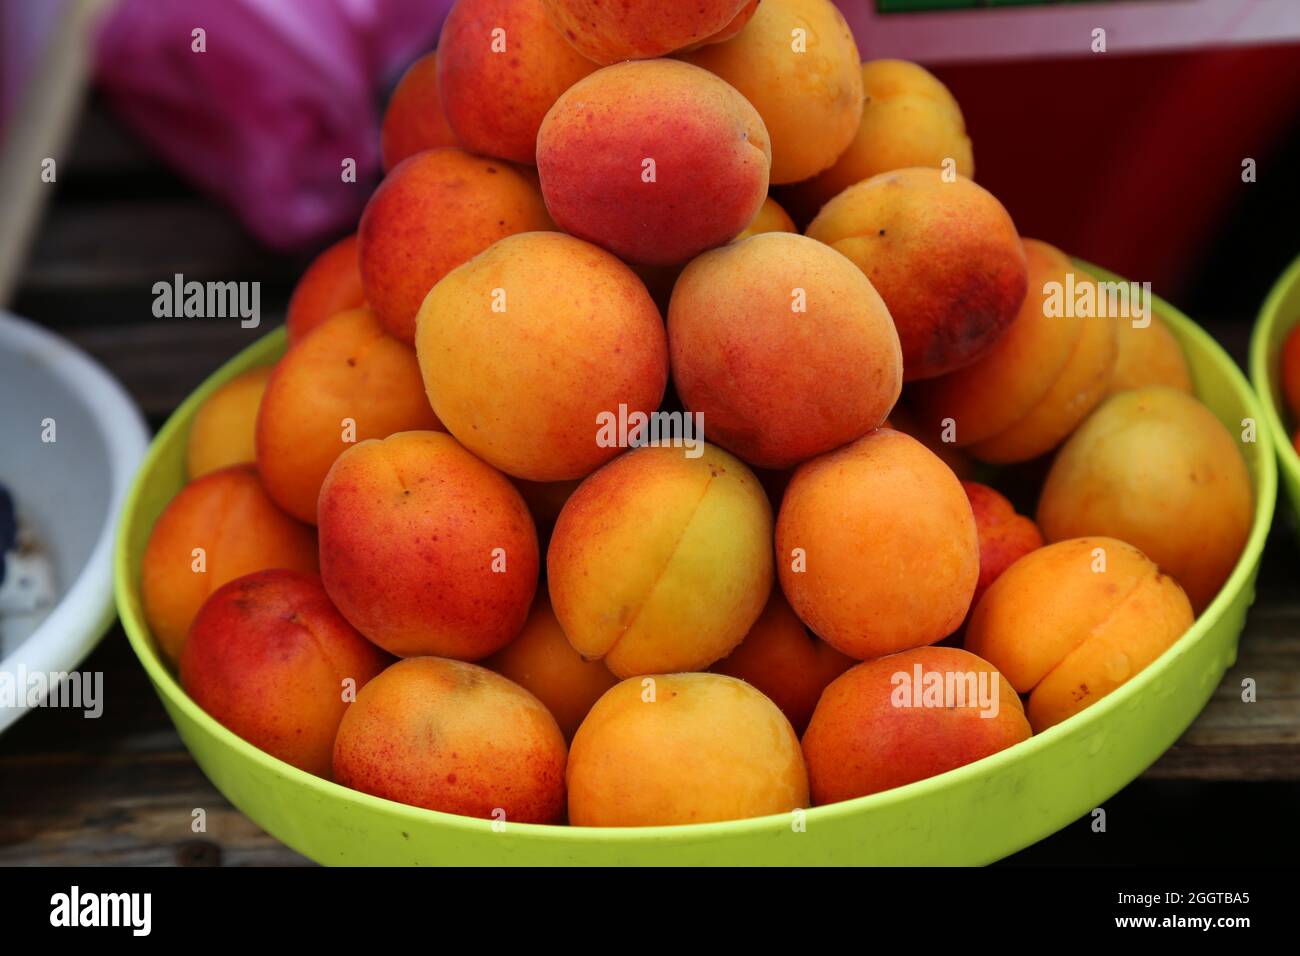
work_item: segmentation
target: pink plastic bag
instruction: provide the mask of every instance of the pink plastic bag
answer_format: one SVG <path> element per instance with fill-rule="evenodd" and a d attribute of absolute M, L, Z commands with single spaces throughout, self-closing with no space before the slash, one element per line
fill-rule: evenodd
<path fill-rule="evenodd" d="M 184 3 L 122 0 L 105 22 L 99 38 L 97 78 L 113 109 L 182 175 L 232 207 L 252 233 L 268 245 L 283 249 L 311 246 L 354 225 L 379 171 L 378 129 L 381 88 L 397 69 L 436 45 L 437 32 L 453 0 L 188 0 Z M 355 160 L 356 182 L 343 182 L 343 163 Z M 195 30 L 202 30 L 205 52 L 196 52 Z"/>

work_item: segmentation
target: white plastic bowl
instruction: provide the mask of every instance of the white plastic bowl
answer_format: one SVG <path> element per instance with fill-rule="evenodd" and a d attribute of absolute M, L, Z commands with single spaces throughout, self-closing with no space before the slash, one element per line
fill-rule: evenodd
<path fill-rule="evenodd" d="M 58 336 L 0 310 L 0 481 L 10 488 L 19 511 L 54 564 L 57 602 L 41 617 L 0 621 L 0 670 L 11 674 L 19 692 L 13 706 L 0 706 L 0 733 L 30 709 L 20 675 L 50 675 L 75 670 L 115 619 L 111 567 L 113 537 L 119 507 L 150 440 L 141 413 L 122 387 L 97 363 Z M 55 442 L 42 441 L 43 420 L 55 422 Z"/>

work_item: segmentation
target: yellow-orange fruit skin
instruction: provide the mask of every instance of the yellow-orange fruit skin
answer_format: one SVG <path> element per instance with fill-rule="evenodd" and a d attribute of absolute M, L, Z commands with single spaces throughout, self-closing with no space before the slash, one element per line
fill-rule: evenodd
<path fill-rule="evenodd" d="M 1037 521 L 1048 542 L 1091 535 L 1114 536 L 1138 548 L 1181 584 L 1198 615 L 1206 608 L 1233 570 L 1249 536 L 1253 515 L 1253 498 L 1249 474 L 1235 438 L 1203 404 L 1179 390 L 1156 386 L 1113 395 L 1093 413 L 1058 452 L 1039 498 Z"/>
<path fill-rule="evenodd" d="M 856 663 L 854 659 L 842 654 L 810 632 L 789 606 L 778 589 L 774 589 L 762 614 L 736 649 L 712 666 L 712 671 L 743 680 L 757 688 L 781 709 L 797 733 L 803 733 L 822 692 L 829 683 Z"/>
<path fill-rule="evenodd" d="M 564 505 L 552 535 L 547 557 L 549 594 L 557 617 L 574 648 L 587 659 L 601 659 L 617 677 L 704 669 L 737 646 L 761 612 L 772 585 L 771 508 L 758 480 L 737 458 L 707 444 L 698 458 L 685 457 L 684 449 L 665 446 L 639 448 L 617 458 L 584 481 Z"/>
<path fill-rule="evenodd" d="M 225 583 L 253 572 L 276 568 L 315 573 L 318 566 L 316 537 L 312 529 L 282 512 L 268 496 L 251 466 L 235 466 L 208 474 L 187 484 L 169 503 L 153 526 L 142 560 L 140 583 L 142 604 L 150 630 L 167 660 L 177 662 L 192 620 L 207 597 Z"/>
<path fill-rule="evenodd" d="M 943 83 L 917 64 L 901 60 L 885 59 L 864 62 L 861 67 L 865 102 L 855 136 L 830 168 L 796 187 L 797 209 L 813 216 L 823 204 L 853 184 L 891 170 L 913 167 L 943 168 L 946 162 L 955 173 L 972 180 L 974 176 L 973 150 L 958 103 Z"/>
<path fill-rule="evenodd" d="M 562 94 L 545 118 L 538 135 L 537 168 L 547 209 L 560 229 L 605 248 L 630 263 L 657 266 L 680 264 L 705 250 L 731 240 L 749 226 L 767 196 L 770 153 L 768 134 L 755 108 L 733 88 L 709 72 L 676 60 L 630 61 L 596 71 Z"/>
<path fill-rule="evenodd" d="M 341 612 L 360 632 L 390 653 L 405 657 L 431 654 L 468 660 L 484 658 L 507 644 L 521 630 L 533 600 L 539 565 L 536 531 L 523 500 L 508 479 L 476 458 L 445 433 L 412 431 L 354 445 L 333 464 L 321 490 L 319 516 L 321 575 L 327 591 Z"/>
<path fill-rule="evenodd" d="M 287 335 L 290 345 L 296 344 L 312 330 L 336 313 L 360 307 L 366 301 L 359 266 L 358 237 L 354 233 L 331 245 L 316 257 L 296 284 L 287 307 L 286 318 Z"/>
<path fill-rule="evenodd" d="M 1057 315 L 1051 306 L 1053 290 L 1094 282 L 1092 277 L 1076 269 L 1063 252 L 1037 240 L 1024 240 L 1030 288 L 1011 326 L 993 346 L 972 364 L 944 376 L 916 384 L 910 397 L 923 420 L 935 428 L 940 421 L 952 420 L 957 444 L 977 459 L 999 465 L 1030 460 L 1057 447 L 1103 398 L 1114 370 L 1118 350 L 1116 319 L 1078 316 L 1072 309 Z"/>
<path fill-rule="evenodd" d="M 570 740 L 593 705 L 618 680 L 601 661 L 586 661 L 573 649 L 554 615 L 547 595 L 542 591 L 538 595 L 531 613 L 522 630 L 507 646 L 483 662 L 485 666 L 510 679 L 536 696 L 554 716 L 566 740 Z"/>
<path fill-rule="evenodd" d="M 997 666 L 1018 693 L 1029 695 L 1028 716 L 1037 733 L 1090 706 L 1141 671 L 1176 641 L 1194 621 L 1191 605 L 1178 583 L 1133 546 L 1108 537 L 1085 537 L 1060 541 L 1031 552 L 1014 563 L 993 583 L 973 612 L 966 631 L 965 648 Z"/>
<path fill-rule="evenodd" d="M 675 285 L 669 310 L 668 328 L 674 383 L 686 409 L 703 415 L 710 438 L 756 466 L 782 469 L 847 443 L 881 424 L 899 396 L 903 376 L 902 354 L 889 312 L 869 281 L 853 263 L 825 245 L 797 234 L 776 232 L 758 236 L 705 253 L 689 264 Z"/>
<path fill-rule="evenodd" d="M 830 684 L 823 693 L 802 740 L 814 804 L 822 805 L 872 794 L 931 777 L 981 759 L 1029 738 L 1032 733 L 1019 699 L 1007 680 L 987 661 L 956 647 L 922 647 L 858 664 Z M 923 686 L 930 674 L 962 681 L 968 696 L 944 701 L 954 706 L 930 706 L 909 692 L 903 676 L 914 684 L 918 667 Z"/>
<path fill-rule="evenodd" d="M 555 720 L 538 699 L 506 678 L 474 664 L 434 657 L 420 657 L 397 662 L 375 678 L 359 693 L 340 725 L 332 759 L 336 782 L 369 794 L 431 810 L 514 823 L 558 823 L 564 818 L 566 746 Z"/>
<path fill-rule="evenodd" d="M 365 297 L 383 326 L 398 339 L 413 345 L 417 311 L 429 291 L 445 274 L 509 234 L 554 228 L 534 179 L 503 161 L 474 156 L 458 148 L 448 147 L 415 153 L 392 169 L 371 197 L 361 217 L 358 233 L 358 253 Z"/>
<path fill-rule="evenodd" d="M 867 659 L 938 641 L 955 631 L 967 613 L 979 574 L 979 546 L 972 508 L 955 474 L 918 441 L 891 429 L 882 428 L 798 467 L 785 492 L 776 524 L 777 569 L 784 594 L 800 618 L 817 634 L 841 652 L 858 659 Z"/>
<path fill-rule="evenodd" d="M 739 241 L 760 234 L 774 232 L 796 233 L 799 231 L 790 215 L 770 196 L 766 198 L 751 222 L 733 241 Z"/>
<path fill-rule="evenodd" d="M 862 118 L 864 99 L 860 57 L 850 29 L 832 0 L 762 0 L 750 21 L 732 39 L 684 53 L 679 57 L 713 72 L 732 85 L 754 105 L 767 128 L 772 144 L 772 183 L 797 183 L 829 168 L 852 142 Z"/>
<path fill-rule="evenodd" d="M 280 507 L 301 521 L 315 524 L 320 487 L 334 460 L 357 441 L 385 437 L 399 431 L 443 428 L 426 399 L 414 350 L 386 333 L 367 308 L 336 314 L 279 360 L 266 386 L 257 416 L 255 444 L 258 470 L 267 491 Z"/>
<path fill-rule="evenodd" d="M 1115 322 L 1117 353 L 1115 367 L 1106 391 L 1107 396 L 1123 391 L 1158 385 L 1174 388 L 1189 394 L 1194 394 L 1193 382 L 1187 361 L 1178 342 L 1159 315 L 1152 313 L 1148 324 L 1135 323 L 1128 319 L 1119 319 Z"/>
<path fill-rule="evenodd" d="M 599 247 L 559 233 L 537 232 L 506 238 L 443 278 L 427 297 L 418 318 L 417 351 L 429 402 L 446 428 L 478 457 L 518 478 L 545 482 L 582 478 L 616 455 L 620 449 L 602 441 L 599 425 L 604 414 L 653 413 L 662 399 L 668 375 L 668 349 L 662 318 L 644 286 L 630 269 Z"/>
<path fill-rule="evenodd" d="M 307 772 L 328 778 L 331 774 L 333 748 L 338 727 L 348 707 L 347 689 L 360 690 L 392 660 L 354 630 L 336 611 L 316 576 L 279 569 L 257 572 L 227 583 L 206 601 L 193 622 L 181 656 L 179 671 L 184 691 L 209 715 L 260 749 Z"/>
<path fill-rule="evenodd" d="M 616 5 L 594 0 L 543 0 L 544 7 L 553 24 L 581 54 L 605 66 L 619 61 L 659 57 L 677 50 L 734 36 L 753 14 L 758 0 L 698 0 L 689 4 L 665 3 L 660 0 L 628 0 Z"/>
<path fill-rule="evenodd" d="M 1028 290 L 1025 252 L 1011 218 L 996 198 L 974 183 L 959 176 L 947 183 L 938 169 L 910 168 L 884 173 L 853 185 L 827 203 L 809 226 L 805 234 L 835 248 L 863 270 L 885 302 L 896 324 L 903 350 L 905 379 L 910 380 L 940 376 L 974 362 L 997 341 L 1015 318 Z"/>
<path fill-rule="evenodd" d="M 567 771 L 569 823 L 576 826 L 658 826 L 723 821 L 788 812 L 808 806 L 807 775 L 797 736 L 777 706 L 756 689 L 742 681 L 711 673 L 678 673 L 626 679 L 600 697 L 573 739 Z"/>
<path fill-rule="evenodd" d="M 425 150 L 459 145 L 442 107 L 438 82 L 438 61 L 437 50 L 418 58 L 405 72 L 394 89 L 384 114 L 381 127 L 381 151 L 383 170 L 389 171 L 405 158 Z"/>
<path fill-rule="evenodd" d="M 560 94 L 597 68 L 597 64 L 577 51 L 548 20 L 541 0 L 458 0 L 441 29 L 438 80 L 443 111 L 459 142 L 469 151 L 529 165 L 535 161 L 537 133 L 543 118 Z"/>
<path fill-rule="evenodd" d="M 223 468 L 241 464 L 252 464 L 256 461 L 255 438 L 256 418 L 261 399 L 272 370 L 272 366 L 260 366 L 248 370 L 229 380 L 209 396 L 195 413 L 188 438 L 186 458 L 188 476 L 193 479 Z"/>

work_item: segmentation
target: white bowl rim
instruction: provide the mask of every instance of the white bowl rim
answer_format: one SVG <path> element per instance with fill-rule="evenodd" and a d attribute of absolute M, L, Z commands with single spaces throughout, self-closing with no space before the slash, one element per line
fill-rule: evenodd
<path fill-rule="evenodd" d="M 116 379 L 87 354 L 56 334 L 0 308 L 0 348 L 40 349 L 43 366 L 64 390 L 83 403 L 104 441 L 109 464 L 109 501 L 91 555 L 64 594 L 35 631 L 0 663 L 0 670 L 16 675 L 22 667 L 28 674 L 71 672 L 81 663 L 107 631 L 115 617 L 112 574 L 113 543 L 121 504 L 147 449 L 150 435 L 138 406 Z M 12 707 L 0 707 L 0 733 L 30 709 L 24 694 L 19 693 Z"/>

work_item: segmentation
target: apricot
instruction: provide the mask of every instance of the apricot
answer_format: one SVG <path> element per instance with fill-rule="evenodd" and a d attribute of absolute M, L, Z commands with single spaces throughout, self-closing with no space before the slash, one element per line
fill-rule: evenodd
<path fill-rule="evenodd" d="M 1114 370 L 1117 352 L 1115 319 L 1078 316 L 1072 309 L 1058 315 L 1050 306 L 1054 288 L 1093 282 L 1092 277 L 1078 270 L 1062 252 L 1037 240 L 1024 240 L 1030 289 L 1008 331 L 972 364 L 944 376 L 919 383 L 909 396 L 923 421 L 934 427 L 948 419 L 954 424 L 956 443 L 980 460 L 1002 464 L 1029 460 L 1056 448 L 1101 400 Z"/>
<path fill-rule="evenodd" d="M 335 780 L 342 785 L 383 798 L 427 809 L 509 823 L 557 823 L 564 815 L 566 746 L 555 720 L 539 700 L 518 685 L 484 667 L 436 657 L 418 657 L 393 664 L 364 687 L 343 718 L 335 744 L 333 762 Z"/>
<path fill-rule="evenodd" d="M 1044 544 L 1042 534 L 1031 519 L 1016 512 L 1011 502 L 991 487 L 977 482 L 963 481 L 962 486 L 971 504 L 979 540 L 979 575 L 972 603 L 972 608 L 996 579 L 1015 561 Z"/>
<path fill-rule="evenodd" d="M 390 97 L 381 125 L 381 151 L 383 170 L 389 171 L 405 158 L 421 151 L 460 144 L 442 108 L 438 77 L 438 55 L 436 49 L 414 61 L 403 74 Z"/>
<path fill-rule="evenodd" d="M 808 805 L 808 779 L 797 736 L 780 709 L 757 689 L 740 680 L 712 673 L 678 673 L 626 679 L 600 697 L 573 739 L 567 770 L 569 823 L 579 826 L 648 826 L 699 823 L 748 818 L 802 809 Z"/>
<path fill-rule="evenodd" d="M 471 660 L 485 657 L 505 646 L 522 628 L 533 600 L 539 564 L 536 530 L 522 498 L 506 477 L 473 456 L 448 435 L 438 432 L 408 431 L 351 446 L 332 466 L 320 492 L 319 519 L 321 573 L 325 588 L 343 615 L 364 635 L 389 652 L 404 657 L 428 654 Z"/>
<path fill-rule="evenodd" d="M 797 233 L 798 229 L 788 213 L 774 200 L 769 196 L 765 200 L 748 226 L 732 241 L 739 241 L 755 235 L 772 232 Z"/>
<path fill-rule="evenodd" d="M 654 58 L 684 48 L 725 39 L 735 34 L 753 14 L 759 0 L 698 0 L 689 4 L 665 3 L 660 0 L 624 0 L 616 5 L 596 0 L 543 0 L 546 12 L 555 26 L 585 57 L 605 65 L 625 60 Z"/>
<path fill-rule="evenodd" d="M 602 439 L 601 416 L 653 412 L 662 399 L 668 374 L 668 351 L 662 319 L 644 286 L 627 266 L 599 247 L 560 233 L 533 232 L 505 238 L 448 275 L 433 288 L 420 310 L 417 329 L 417 351 L 429 402 L 448 430 L 475 455 L 513 476 L 538 482 L 581 478 L 616 455 L 620 448 Z"/>
<path fill-rule="evenodd" d="M 883 298 L 899 331 L 907 380 L 931 378 L 971 364 L 987 351 L 1013 322 L 1028 290 L 1026 256 L 1011 218 L 993 195 L 960 175 L 947 183 L 938 169 L 910 168 L 884 173 L 853 185 L 827 203 L 809 226 L 806 235 L 832 246 L 860 266 Z"/>
<path fill-rule="evenodd" d="M 1142 325 L 1123 319 L 1114 322 L 1117 346 L 1117 358 L 1105 395 L 1153 385 L 1163 385 L 1194 395 L 1190 370 L 1186 359 L 1176 339 L 1159 315 L 1152 313 L 1149 324 Z"/>
<path fill-rule="evenodd" d="M 428 292 L 443 276 L 499 239 L 514 233 L 554 228 L 535 182 L 528 175 L 501 161 L 474 156 L 457 148 L 450 147 L 419 152 L 395 166 L 372 195 L 362 215 L 358 232 L 360 265 L 365 297 L 389 333 L 408 344 L 414 343 L 416 313 Z"/>
<path fill-rule="evenodd" d="M 1009 683 L 992 664 L 962 649 L 947 647 L 922 647 L 859 664 L 832 682 L 823 693 L 802 740 L 814 804 L 821 805 L 864 796 L 925 779 L 974 762 L 1029 738 L 1032 732 L 1019 699 Z"/>
<path fill-rule="evenodd" d="M 831 248 L 799 234 L 777 232 L 760 235 L 702 254 L 688 265 L 674 288 L 667 320 L 675 388 L 688 410 L 703 414 L 710 438 L 752 464 L 768 468 L 784 468 L 847 443 L 881 424 L 900 394 L 903 368 L 898 336 L 883 301 L 857 266 Z"/>
<path fill-rule="evenodd" d="M 187 443 L 187 474 L 192 479 L 228 466 L 255 463 L 255 429 L 257 413 L 264 390 L 272 371 L 272 366 L 259 366 L 243 372 L 224 383 L 205 400 L 194 415 Z"/>
<path fill-rule="evenodd" d="M 746 681 L 776 703 L 798 734 L 803 732 L 824 689 L 833 680 L 857 662 L 813 635 L 792 610 L 778 589 L 774 590 L 762 614 L 736 649 L 712 666 L 711 670 Z"/>
<path fill-rule="evenodd" d="M 574 648 L 586 659 L 601 659 L 616 676 L 704 669 L 733 649 L 758 618 L 769 595 L 772 579 L 771 508 L 759 481 L 738 459 L 708 444 L 697 457 L 688 457 L 687 450 L 660 444 L 631 450 L 594 473 L 570 496 L 557 521 L 547 554 L 548 587 L 555 614 Z"/>
<path fill-rule="evenodd" d="M 862 63 L 861 70 L 865 101 L 855 136 L 831 167 L 795 188 L 800 208 L 813 215 L 827 201 L 855 183 L 888 171 L 911 167 L 948 167 L 969 180 L 975 175 L 972 148 L 958 103 L 943 83 L 918 64 L 896 59 L 882 59 Z"/>
<path fill-rule="evenodd" d="M 1160 385 L 1116 394 L 1104 402 L 1061 448 L 1048 474 L 1038 504 L 1037 521 L 1046 539 L 1052 542 L 1089 535 L 1113 536 L 1139 549 L 1181 585 L 1197 614 L 1205 609 L 1232 572 L 1249 536 L 1253 514 L 1252 490 L 1245 462 L 1233 436 L 1205 406 L 1186 393 Z"/>
<path fill-rule="evenodd" d="M 330 602 L 317 576 L 286 570 L 267 570 L 237 578 L 214 592 L 202 606 L 192 624 L 180 658 L 180 681 L 186 692 L 204 711 L 237 735 L 262 750 L 309 773 L 329 778 L 337 729 L 355 693 L 386 666 L 390 659 L 348 624 Z"/>
<path fill-rule="evenodd" d="M 776 524 L 777 565 L 783 592 L 798 616 L 817 634 L 841 652 L 860 660 L 937 642 L 958 628 L 966 614 L 980 574 L 977 530 L 970 503 L 953 472 L 920 442 L 893 429 L 877 429 L 848 445 L 804 463 L 796 471 L 785 492 Z"/>
<path fill-rule="evenodd" d="M 744 97 L 710 72 L 676 60 L 633 61 L 597 70 L 561 95 L 542 123 L 537 142 L 537 165 L 547 209 L 561 229 L 608 249 L 623 259 L 648 266 L 681 263 L 740 234 L 753 220 L 767 195 L 770 147 L 763 121 Z"/>
<path fill-rule="evenodd" d="M 736 88 L 756 108 L 771 137 L 771 182 L 781 184 L 804 180 L 829 168 L 852 142 L 862 118 L 864 99 L 860 58 L 853 36 L 839 9 L 829 0 L 762 0 L 749 23 L 730 40 L 679 55 L 683 59 L 716 74 Z"/>
<path fill-rule="evenodd" d="M 1180 586 L 1135 547 L 1109 537 L 1085 537 L 1056 542 L 1032 552 L 1015 562 L 995 581 L 975 608 L 966 630 L 965 647 L 997 667 L 1019 694 L 1029 694 L 1028 718 L 1037 733 L 1086 708 L 1133 677 L 1173 644 L 1193 622 L 1192 608 Z"/>
<path fill-rule="evenodd" d="M 543 118 L 561 93 L 597 68 L 597 64 L 577 51 L 548 19 L 541 0 L 459 0 L 448 15 L 440 36 L 442 54 L 438 63 L 438 81 L 446 117 L 461 144 L 471 152 L 531 165 L 535 160 L 537 134 Z"/>
<path fill-rule="evenodd" d="M 307 572 L 318 570 L 316 537 L 312 529 L 280 511 L 264 490 L 254 470 L 248 466 L 234 466 L 207 474 L 187 484 L 168 504 L 153 526 L 142 560 L 140 588 L 144 613 L 154 638 L 168 661 L 178 661 L 186 634 L 198 610 L 211 593 L 231 580 L 259 570 L 278 568 Z"/>
<path fill-rule="evenodd" d="M 387 334 L 367 308 L 336 314 L 277 363 L 265 390 L 256 421 L 256 453 L 258 469 L 267 491 L 280 507 L 303 522 L 315 523 L 320 486 L 335 459 L 353 443 L 408 430 L 443 428 L 424 396 L 417 360 L 412 348 Z"/>
<path fill-rule="evenodd" d="M 352 234 L 331 245 L 314 259 L 297 283 L 292 293 L 287 307 L 286 320 L 287 334 L 290 345 L 296 344 L 309 332 L 334 314 L 359 307 L 365 302 L 365 296 L 359 268 L 357 235 Z"/>
<path fill-rule="evenodd" d="M 538 594 L 532 610 L 520 633 L 501 650 L 483 662 L 486 667 L 510 679 L 536 696 L 555 718 L 566 740 L 570 740 L 597 699 L 619 681 L 601 661 L 585 661 L 570 644 L 552 610 L 548 596 L 543 589 Z"/>
<path fill-rule="evenodd" d="M 1290 414 L 1292 420 L 1300 419 L 1300 322 L 1284 338 L 1280 359 L 1280 370 L 1281 390 L 1285 408 Z"/>

